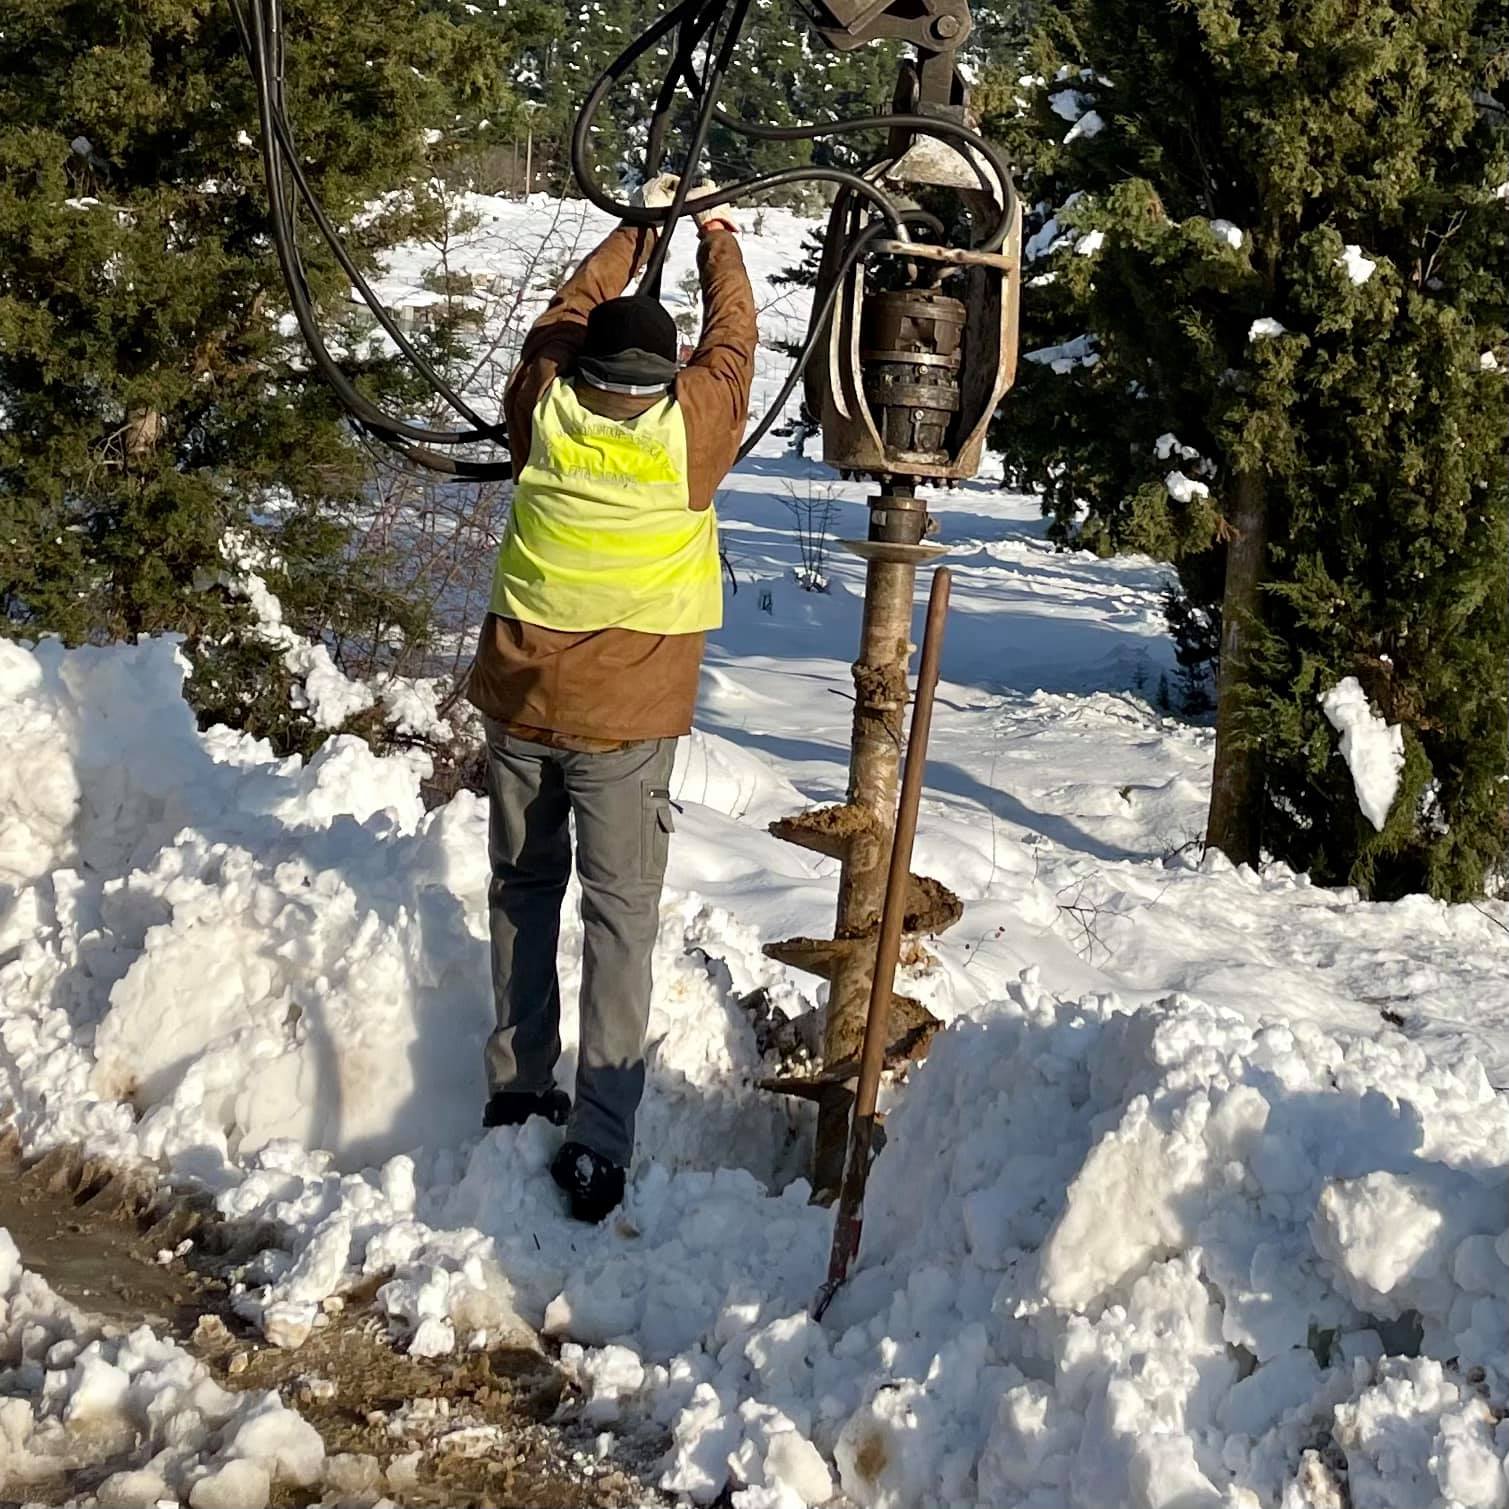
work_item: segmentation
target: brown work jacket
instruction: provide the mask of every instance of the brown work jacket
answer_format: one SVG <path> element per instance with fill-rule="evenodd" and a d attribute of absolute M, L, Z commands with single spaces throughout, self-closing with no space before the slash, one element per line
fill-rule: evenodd
<path fill-rule="evenodd" d="M 483 713 L 528 738 L 569 748 L 592 749 L 686 734 L 691 724 L 704 641 L 703 634 L 658 635 L 616 628 L 582 632 L 556 630 L 488 613 L 467 690 L 470 701 Z M 757 338 L 754 300 L 735 233 L 717 228 L 702 236 L 697 255 L 704 305 L 700 342 L 672 386 L 687 429 L 689 507 L 706 509 L 737 454 L 747 420 Z M 621 295 L 653 245 L 653 233 L 620 226 L 591 253 L 556 295 L 529 333 L 505 394 L 505 410 L 515 481 L 529 458 L 533 412 L 544 390 L 558 376 L 569 376 L 585 334 L 588 312 L 598 303 Z M 581 387 L 577 397 L 608 418 L 629 419 L 656 401 Z"/>

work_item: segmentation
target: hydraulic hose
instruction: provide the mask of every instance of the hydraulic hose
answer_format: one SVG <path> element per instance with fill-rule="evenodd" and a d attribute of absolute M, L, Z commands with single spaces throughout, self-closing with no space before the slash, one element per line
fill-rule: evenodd
<path fill-rule="evenodd" d="M 749 12 L 751 0 L 681 0 L 623 50 L 594 83 L 577 115 L 570 141 L 570 167 L 585 199 L 624 223 L 659 230 L 640 287 L 658 298 L 673 227 L 683 217 L 795 183 L 830 183 L 867 204 L 875 217 L 854 233 L 833 265 L 834 276 L 813 316 L 807 338 L 775 401 L 739 449 L 741 459 L 767 434 L 797 385 L 829 323 L 838 298 L 854 269 L 882 236 L 908 242 L 914 224 L 942 237 L 943 224 L 923 210 L 902 206 L 873 179 L 839 167 L 796 167 L 755 175 L 705 194 L 693 194 L 692 184 L 713 123 L 753 140 L 799 142 L 892 128 L 935 137 L 957 146 L 987 193 L 1002 200 L 1002 213 L 981 244 L 985 251 L 1000 250 L 1015 218 L 1016 198 L 1008 163 L 993 144 L 953 119 L 903 112 L 810 125 L 774 126 L 740 122 L 718 106 L 718 95 Z M 270 233 L 296 322 L 318 372 L 328 381 L 358 427 L 408 459 L 443 474 L 477 480 L 509 478 L 510 463 L 451 454 L 454 447 L 507 444 L 504 426 L 487 422 L 408 339 L 361 271 L 316 196 L 302 165 L 286 110 L 282 0 L 229 0 L 257 96 L 261 154 L 268 192 Z M 402 356 L 468 427 L 448 430 L 430 428 L 386 413 L 359 390 L 324 342 L 298 243 L 297 208 L 301 203 L 360 298 Z M 670 205 L 650 207 L 617 199 L 597 184 L 591 147 L 592 123 L 609 94 L 646 54 L 676 33 L 651 118 L 644 159 L 646 179 L 660 171 L 680 86 L 686 86 L 695 109 L 677 188 Z M 701 73 L 695 64 L 699 47 L 705 53 Z"/>
<path fill-rule="evenodd" d="M 697 44 L 716 22 L 716 12 L 709 4 L 699 13 L 682 19 L 677 44 L 677 54 L 673 65 L 664 75 L 651 116 L 645 152 L 645 176 L 646 182 L 659 173 L 665 150 L 665 139 L 671 125 L 676 90 L 682 78 L 692 70 L 692 60 Z"/>
<path fill-rule="evenodd" d="M 868 201 L 885 220 L 861 230 L 840 257 L 822 306 L 814 312 L 806 339 L 776 399 L 740 447 L 739 458 L 746 457 L 776 421 L 798 383 L 826 329 L 835 303 L 854 266 L 887 228 L 893 240 L 909 240 L 908 223 L 925 225 L 941 236 L 943 225 L 927 211 L 902 208 L 872 180 L 845 169 L 808 166 L 748 178 L 697 197 L 688 192 L 711 124 L 716 122 L 737 133 L 755 139 L 795 141 L 897 127 L 953 140 L 964 146 L 964 157 L 989 195 L 1003 198 L 1002 212 L 983 244 L 985 251 L 997 251 L 1009 233 L 1015 216 L 1015 192 L 1007 162 L 988 140 L 951 119 L 902 112 L 805 126 L 778 127 L 753 125 L 734 119 L 717 106 L 716 95 L 748 8 L 748 0 L 735 0 L 735 12 L 701 79 L 694 69 L 692 55 L 698 42 L 714 31 L 725 0 L 682 0 L 611 62 L 585 98 L 572 132 L 570 160 L 574 178 L 584 197 L 623 222 L 661 230 L 644 271 L 641 289 L 658 298 L 664 263 L 674 225 L 680 216 L 740 200 L 792 182 L 830 182 Z M 658 170 L 677 78 L 686 84 L 699 108 L 674 200 L 668 207 L 650 207 L 616 199 L 597 185 L 591 149 L 592 124 L 605 98 L 642 57 L 678 28 L 679 39 L 658 96 L 646 151 L 646 177 Z M 996 184 L 981 163 L 981 156 L 995 172 Z"/>
<path fill-rule="evenodd" d="M 682 195 L 680 206 L 649 207 L 614 198 L 596 184 L 590 138 L 593 122 L 603 100 L 644 54 L 702 9 L 722 7 L 726 0 L 683 0 L 625 49 L 594 83 L 579 112 L 572 133 L 570 159 L 574 179 L 584 196 L 599 208 L 626 223 L 642 227 L 667 228 L 683 214 L 706 210 L 795 182 L 829 182 L 848 188 L 869 200 L 887 218 L 895 239 L 909 239 L 900 210 L 885 192 L 856 173 L 836 168 L 808 167 L 793 168 L 745 179 L 704 195 Z M 689 154 L 681 176 L 684 186 L 695 171 L 696 158 Z M 703 113 L 710 103 L 716 110 L 715 92 L 703 91 Z M 848 122 L 846 129 L 865 129 L 867 121 Z M 737 37 L 731 30 L 724 43 L 730 50 Z M 826 134 L 831 128 L 812 128 L 814 135 Z M 732 130 L 748 131 L 741 123 L 734 122 Z M 681 66 L 679 55 L 672 68 Z M 705 140 L 705 129 L 701 131 L 699 141 Z"/>
<path fill-rule="evenodd" d="M 421 442 L 455 444 L 495 438 L 499 431 L 479 420 L 469 431 L 434 431 L 388 417 L 354 388 L 330 355 L 321 337 L 297 245 L 291 193 L 283 182 L 282 168 L 289 165 L 295 182 L 308 189 L 282 110 L 282 73 L 277 65 L 282 55 L 281 8 L 277 0 L 251 0 L 250 60 L 256 82 L 262 128 L 264 169 L 268 182 L 274 245 L 283 268 L 295 317 L 323 375 L 332 381 L 343 401 L 364 424 Z M 358 270 L 359 290 L 385 327 L 426 376 L 439 378 L 399 332 Z M 356 271 L 323 211 L 316 221 L 339 249 L 338 259 L 347 270 Z M 231 0 L 241 21 L 240 0 Z"/>
<path fill-rule="evenodd" d="M 1003 211 L 980 249 L 990 252 L 999 251 L 1011 229 L 1015 217 L 1016 195 L 1008 164 L 994 144 L 968 128 L 948 119 L 913 113 L 893 113 L 872 117 L 846 119 L 819 125 L 776 127 L 739 122 L 719 109 L 713 114 L 718 123 L 752 138 L 775 141 L 811 140 L 877 129 L 900 128 L 955 140 L 973 150 L 961 154 L 979 179 L 983 190 L 993 196 L 998 189 L 972 153 L 979 153 L 995 172 L 1003 202 Z"/>
<path fill-rule="evenodd" d="M 697 79 L 685 37 L 689 27 L 692 44 L 712 26 L 706 14 L 720 10 L 727 0 L 683 0 L 619 55 L 597 80 L 580 109 L 572 135 L 571 164 L 578 187 L 598 207 L 634 225 L 660 226 L 672 223 L 682 215 L 741 200 L 779 185 L 768 175 L 742 180 L 702 196 L 682 196 L 678 205 L 653 209 L 617 199 L 596 187 L 590 144 L 592 124 L 603 100 L 640 58 L 677 27 L 683 28 L 683 44 L 678 47 L 659 94 L 647 155 L 647 173 L 658 169 L 673 88 L 667 86 L 679 75 L 700 105 L 696 134 L 686 157 L 682 188 L 694 172 L 706 137 L 709 105 L 712 120 L 738 134 L 754 139 L 778 141 L 812 140 L 879 129 L 905 129 L 954 141 L 971 150 L 962 153 L 987 193 L 1002 195 L 1003 209 L 982 248 L 997 252 L 1011 229 L 1015 214 L 1015 193 L 1008 163 L 992 142 L 954 120 L 909 111 L 808 125 L 777 127 L 742 122 L 716 106 L 716 91 L 747 7 L 747 0 L 738 0 L 739 13 L 725 35 L 719 66 L 711 80 Z M 895 213 L 894 202 L 869 181 L 844 170 L 807 167 L 784 171 L 796 176 L 780 181 L 825 181 L 839 183 L 865 195 L 884 213 Z M 995 183 L 973 154 L 983 157 L 995 174 Z"/>
<path fill-rule="evenodd" d="M 835 274 L 820 306 L 813 311 L 809 334 L 777 396 L 768 406 L 763 417 L 741 444 L 735 460 L 744 460 L 777 420 L 804 372 L 828 323 L 848 277 L 855 266 L 888 227 L 872 222 L 855 236 L 836 267 Z"/>
<path fill-rule="evenodd" d="M 497 428 L 479 416 L 430 364 L 409 340 L 384 306 L 345 246 L 339 231 L 329 219 L 313 190 L 302 167 L 286 116 L 280 109 L 273 117 L 282 156 L 282 165 L 286 167 L 304 205 L 338 262 L 381 326 L 402 353 L 452 406 L 482 435 L 487 435 Z M 239 12 L 240 0 L 232 0 Z"/>
<path fill-rule="evenodd" d="M 716 108 L 717 95 L 726 68 L 748 12 L 749 0 L 733 0 L 732 10 L 724 30 L 722 42 L 715 53 L 710 52 L 706 72 L 701 82 L 702 99 L 693 134 L 686 153 L 685 169 L 678 179 L 676 190 L 666 218 L 666 233 L 657 238 L 646 264 L 641 285 L 645 293 L 659 299 L 663 269 L 671 238 L 671 229 L 683 213 L 688 197 L 695 168 L 700 160 Z"/>
<path fill-rule="evenodd" d="M 359 426 L 388 443 L 404 442 L 400 449 L 411 458 L 440 471 L 482 479 L 510 478 L 513 470 L 507 462 L 467 461 L 445 455 L 431 447 L 503 441 L 502 426 L 489 425 L 467 407 L 402 334 L 355 265 L 336 231 L 320 208 L 301 168 L 283 106 L 283 44 L 280 0 L 250 0 L 249 20 L 241 0 L 230 0 L 252 73 L 257 96 L 263 165 L 268 192 L 271 239 L 283 273 L 293 313 L 315 365 Z M 473 426 L 465 430 L 435 430 L 388 415 L 358 390 L 325 345 L 297 245 L 293 189 L 311 206 L 317 225 L 374 315 L 413 365 Z M 285 166 L 292 182 L 284 181 Z"/>

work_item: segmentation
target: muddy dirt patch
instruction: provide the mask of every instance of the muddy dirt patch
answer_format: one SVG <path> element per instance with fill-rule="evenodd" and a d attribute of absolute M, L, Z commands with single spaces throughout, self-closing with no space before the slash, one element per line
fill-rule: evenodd
<path fill-rule="evenodd" d="M 415 1358 L 394 1350 L 372 1300 L 385 1274 L 326 1306 L 316 1330 L 296 1352 L 271 1347 L 236 1315 L 230 1301 L 235 1274 L 276 1233 L 227 1227 L 202 1200 L 165 1193 L 145 1174 L 120 1170 L 63 1150 L 23 1168 L 14 1140 L 0 1133 L 0 1224 L 14 1239 L 24 1264 L 68 1302 L 122 1333 L 144 1324 L 174 1340 L 205 1364 L 218 1384 L 233 1391 L 275 1391 L 320 1434 L 327 1457 L 319 1489 L 275 1489 L 273 1503 L 372 1502 L 381 1497 L 406 1505 L 527 1505 L 558 1509 L 647 1504 L 662 1501 L 640 1478 L 659 1443 L 645 1443 L 629 1458 L 572 1421 L 573 1386 L 543 1347 L 518 1345 L 442 1358 Z M 117 1443 L 98 1458 L 26 1485 L 8 1484 L 0 1462 L 0 1502 L 65 1503 L 91 1493 L 110 1476 L 140 1466 L 132 1450 Z M 20 1387 L 0 1357 L 0 1400 Z"/>

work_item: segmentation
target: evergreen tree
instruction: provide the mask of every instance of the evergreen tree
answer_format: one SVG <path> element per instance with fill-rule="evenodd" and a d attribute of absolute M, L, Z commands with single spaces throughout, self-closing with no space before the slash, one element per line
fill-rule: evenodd
<path fill-rule="evenodd" d="M 1177 666 L 1176 678 L 1180 689 L 1179 709 L 1187 715 L 1196 716 L 1209 712 L 1213 705 L 1210 690 L 1211 671 L 1217 662 L 1220 633 L 1219 614 L 1196 604 L 1182 591 L 1171 588 L 1165 594 L 1163 610 L 1174 640 Z"/>
<path fill-rule="evenodd" d="M 1021 383 L 1001 411 L 997 435 L 1022 476 L 1045 477 L 1059 535 L 1103 548 L 1140 547 L 1176 561 L 1191 607 L 1221 611 L 1219 746 L 1210 839 L 1237 858 L 1256 859 L 1258 844 L 1326 882 L 1349 880 L 1385 897 L 1417 888 L 1464 897 L 1502 871 L 1506 852 L 1506 555 L 1509 551 L 1505 381 L 1509 264 L 1509 138 L 1499 100 L 1507 59 L 1500 8 L 1486 0 L 1428 0 L 1355 6 L 1340 0 L 1063 0 L 1031 74 L 994 82 L 997 134 L 1026 143 L 1027 195 L 1034 203 Z M 1380 714 L 1404 727 L 1407 759 L 1399 794 L 1381 833 L 1361 818 L 1318 697 L 1342 676 L 1357 675 Z"/>
<path fill-rule="evenodd" d="M 1041 26 L 1044 0 L 977 0 L 971 7 L 974 20 L 974 31 L 968 49 L 977 67 L 984 69 L 1008 67 L 1029 53 L 1035 32 Z"/>
<path fill-rule="evenodd" d="M 186 634 L 194 671 L 189 690 L 200 706 L 286 740 L 287 688 L 274 650 L 230 633 L 247 611 L 218 585 L 227 531 L 253 532 L 277 565 L 270 578 L 292 628 L 406 633 L 418 629 L 404 605 L 379 599 L 346 556 L 344 521 L 360 503 L 367 462 L 284 317 L 285 291 L 268 240 L 253 91 L 225 0 L 9 0 L 0 34 L 0 536 L 0 600 L 8 633 L 98 641 L 172 629 Z M 480 114 L 506 119 L 499 51 L 447 5 L 302 0 L 287 12 L 289 106 L 311 178 L 338 224 L 380 195 L 421 181 L 427 130 L 464 140 Z M 424 220 L 424 198 L 400 194 L 353 232 L 353 247 L 366 262 Z M 347 281 L 311 250 L 313 288 L 332 331 L 350 305 Z M 402 391 L 399 374 L 371 359 L 361 380 L 376 395 Z"/>

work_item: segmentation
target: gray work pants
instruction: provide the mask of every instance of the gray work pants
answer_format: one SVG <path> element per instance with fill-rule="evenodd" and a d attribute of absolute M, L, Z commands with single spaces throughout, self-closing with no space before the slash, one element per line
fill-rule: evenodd
<path fill-rule="evenodd" d="M 487 719 L 492 969 L 497 1025 L 486 1046 L 489 1091 L 541 1092 L 550 1088 L 560 1051 L 557 955 L 561 910 L 573 859 L 568 816 L 574 816 L 583 931 L 578 1068 L 568 1135 L 620 1166 L 629 1165 L 635 1118 L 644 1088 L 644 1048 L 651 996 L 651 962 L 672 822 L 669 789 L 676 739 L 649 740 L 605 753 L 568 752 L 519 738 Z"/>

